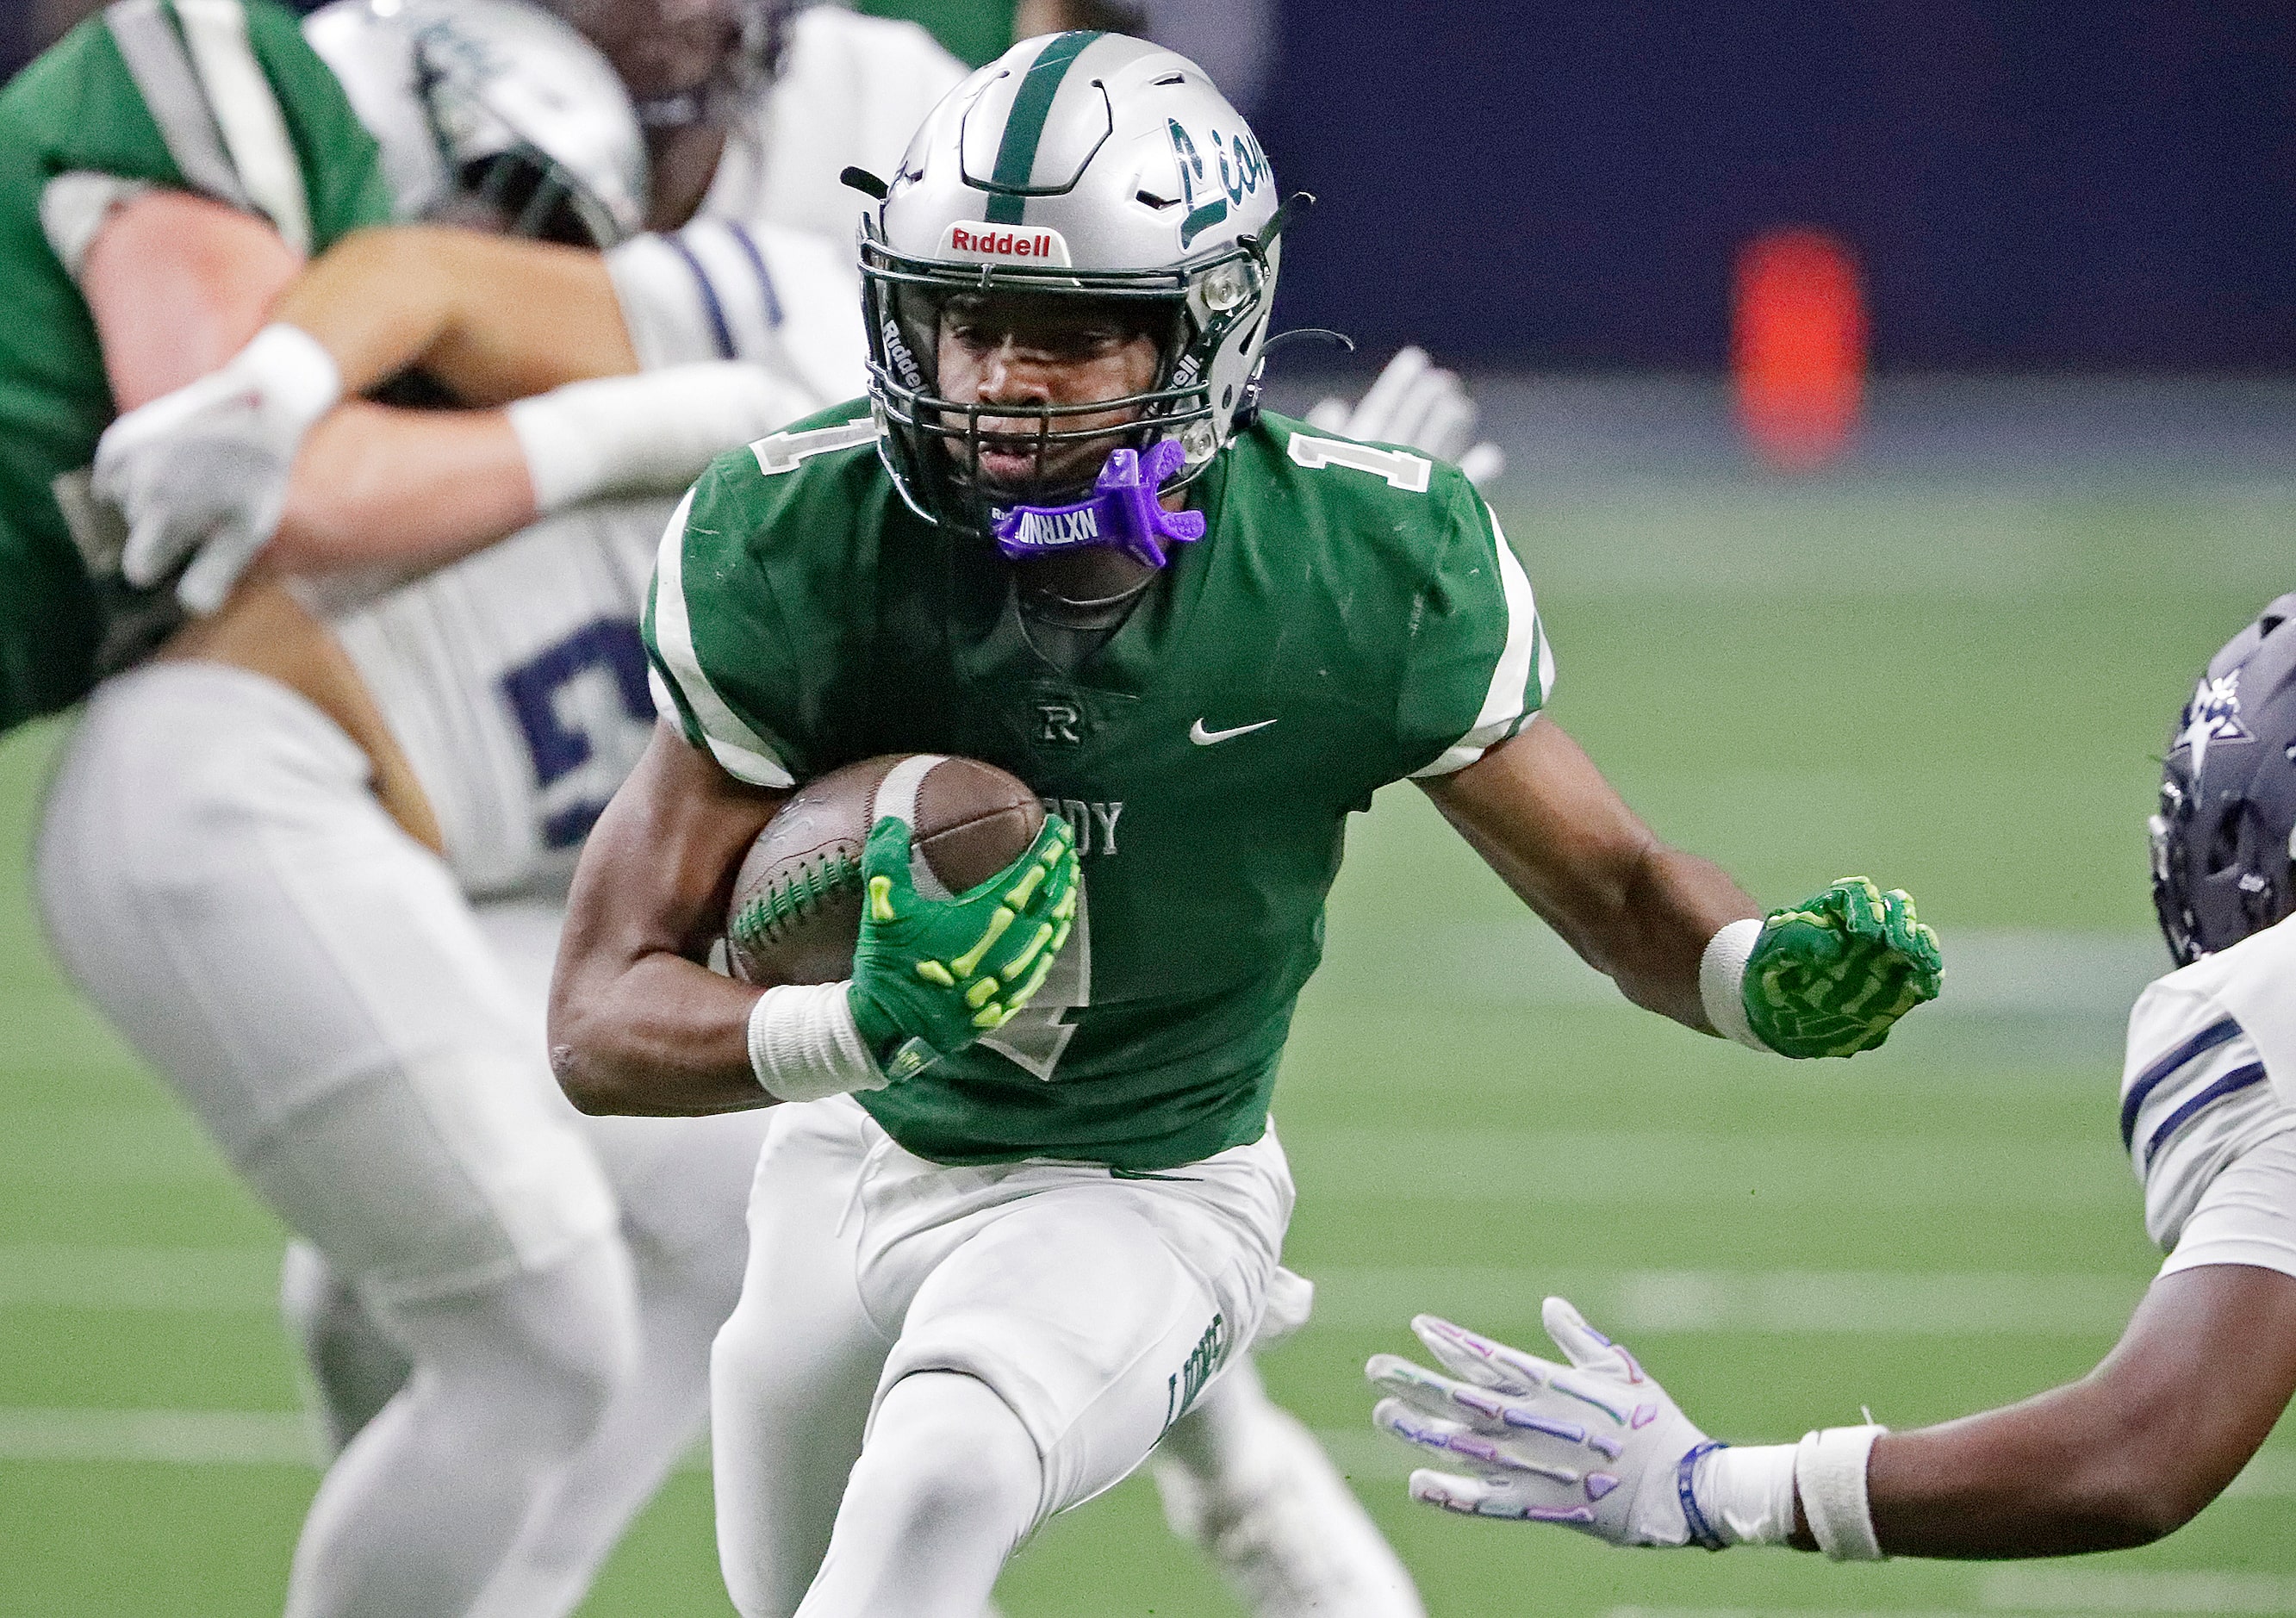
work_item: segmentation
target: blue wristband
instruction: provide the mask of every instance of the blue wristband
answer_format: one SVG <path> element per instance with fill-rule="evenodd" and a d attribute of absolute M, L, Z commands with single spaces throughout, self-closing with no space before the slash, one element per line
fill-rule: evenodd
<path fill-rule="evenodd" d="M 1730 1446 L 1721 1441 L 1707 1440 L 1693 1447 L 1681 1458 L 1677 1469 L 1677 1487 L 1691 1542 L 1710 1551 L 1722 1551 L 1728 1544 L 1709 1522 L 1695 1499 L 1693 1479 L 1697 1462 L 1708 1453 Z"/>

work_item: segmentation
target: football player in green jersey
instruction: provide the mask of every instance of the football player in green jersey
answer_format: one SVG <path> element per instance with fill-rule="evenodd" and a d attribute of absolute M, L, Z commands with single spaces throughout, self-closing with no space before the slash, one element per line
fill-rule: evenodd
<path fill-rule="evenodd" d="M 712 1392 L 721 1559 L 745 1614 L 974 1614 L 1007 1556 L 1042 1520 L 1120 1480 L 1268 1324 L 1292 1188 L 1267 1108 L 1297 994 L 1316 964 L 1346 817 L 1383 784 L 1414 778 L 1502 877 L 1635 1000 L 1693 1028 L 1800 1056 L 1866 1049 L 1939 984 L 1936 943 L 1905 899 L 1856 878 L 1769 919 L 1716 866 L 1660 844 L 1542 709 L 1554 668 L 1529 584 L 1488 509 L 1457 470 L 1402 448 L 1333 437 L 1256 410 L 1255 386 L 1285 219 L 1257 141 L 1192 62 L 1133 39 L 1076 32 L 1022 45 L 951 93 L 914 141 L 864 233 L 871 395 L 718 460 L 664 536 L 645 628 L 662 726 L 585 850 L 553 990 L 553 1064 L 587 1111 L 693 1113 L 803 1101 L 775 1114 L 756 1181 L 744 1300 L 717 1341 Z M 1027 779 L 1067 823 L 985 890 L 955 897 L 903 891 L 904 825 L 880 823 L 860 874 L 870 888 L 853 981 L 757 990 L 705 969 L 734 866 L 797 782 L 865 755 L 957 752 Z M 953 972 L 918 918 L 994 893 L 1012 916 Z M 1071 915 L 1031 916 L 1070 857 L 1081 867 Z"/>
<path fill-rule="evenodd" d="M 217 366 L 244 342 L 302 257 L 390 214 L 373 143 L 287 12 L 234 0 L 128 0 L 79 27 L 0 90 L 0 299 L 11 314 L 0 333 L 0 729 L 74 702 L 91 684 L 105 634 L 139 640 L 151 632 L 96 585 L 118 544 L 86 499 L 83 472 L 114 409 L 139 405 Z"/>

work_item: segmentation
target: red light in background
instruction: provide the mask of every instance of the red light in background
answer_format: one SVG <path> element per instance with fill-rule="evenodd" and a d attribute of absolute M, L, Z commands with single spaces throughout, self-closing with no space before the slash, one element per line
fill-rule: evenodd
<path fill-rule="evenodd" d="M 1775 468 L 1795 472 L 1813 470 L 1837 457 L 1848 447 L 1860 415 L 1866 359 L 1867 322 L 1855 258 L 1845 244 L 1827 232 L 1792 227 L 1767 233 L 1748 243 L 1737 258 L 1733 327 L 1733 368 L 1738 418 L 1756 454 Z"/>

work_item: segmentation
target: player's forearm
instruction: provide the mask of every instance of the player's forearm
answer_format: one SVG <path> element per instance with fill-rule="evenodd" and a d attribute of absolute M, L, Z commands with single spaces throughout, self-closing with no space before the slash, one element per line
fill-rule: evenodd
<path fill-rule="evenodd" d="M 569 1098 L 585 1113 L 645 1116 L 704 1115 L 774 1104 L 754 1074 L 747 1044 L 748 1021 L 760 993 L 676 955 L 657 952 L 631 962 L 605 981 L 554 1000 L 550 1050 L 554 1071 Z"/>
<path fill-rule="evenodd" d="M 1503 880 L 1592 965 L 1611 977 L 1631 1000 L 1702 1031 L 1711 1029 L 1697 987 L 1701 956 L 1716 932 L 1731 921 L 1759 914 L 1752 900 L 1718 866 L 1664 845 L 1623 801 L 1583 752 L 1552 720 L 1543 718 L 1472 766 L 1427 784 L 1437 807 Z"/>
<path fill-rule="evenodd" d="M 1877 1441 L 1868 1467 L 1868 1496 L 1878 1541 L 1890 1555 L 1977 1558 L 2073 1554 L 2149 1543 L 2189 1522 L 2233 1480 L 2267 1435 L 2296 1384 L 2296 1278 L 2251 1266 L 2219 1265 L 2179 1271 L 2153 1284 L 2112 1354 L 2086 1378 L 2013 1406 Z"/>
<path fill-rule="evenodd" d="M 1713 1032 L 1699 989 L 1699 966 L 1706 944 L 1727 923 L 1759 914 L 1759 908 L 1726 872 L 1707 860 L 1653 841 L 1603 892 L 1600 904 L 1572 918 L 1566 936 L 1583 957 L 1610 975 L 1628 999 L 1697 1030 Z"/>
<path fill-rule="evenodd" d="M 1997 1558 L 2078 1554 L 2146 1544 L 2185 1523 L 2204 1501 L 2187 1500 L 2173 1477 L 2136 1475 L 2128 1458 L 2144 1444 L 2144 1425 L 2083 1384 L 2061 1388 L 2013 1407 L 1877 1441 L 1868 1465 L 1868 1494 L 1877 1540 L 1887 1555 L 1956 1558 Z"/>
<path fill-rule="evenodd" d="M 362 393 L 407 368 L 420 367 L 473 405 L 506 402 L 575 381 L 634 372 L 637 362 L 602 259 L 593 252 L 442 227 L 406 226 L 356 233 L 317 260 L 278 299 L 272 317 L 308 333 L 336 360 L 347 395 Z"/>
<path fill-rule="evenodd" d="M 337 408 L 315 428 L 297 455 L 282 524 L 268 550 L 273 562 L 290 571 L 312 572 L 375 564 L 428 566 L 449 561 L 531 522 L 539 514 L 526 458 L 519 440 L 501 411 L 411 412 L 355 402 Z"/>
<path fill-rule="evenodd" d="M 723 927 L 734 867 L 783 801 L 783 795 L 739 783 L 668 725 L 660 725 L 641 760 L 592 830 L 576 872 L 551 990 L 548 1039 L 553 1069 L 570 1099 L 584 1112 L 642 1115 L 704 1114 L 770 1105 L 750 1057 L 748 1024 L 760 992 L 709 971 L 702 962 Z"/>

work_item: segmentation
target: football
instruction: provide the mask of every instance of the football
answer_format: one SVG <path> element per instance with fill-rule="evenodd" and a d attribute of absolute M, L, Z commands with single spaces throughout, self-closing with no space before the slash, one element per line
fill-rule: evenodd
<path fill-rule="evenodd" d="M 729 903 L 726 932 L 729 969 L 742 981 L 763 985 L 837 981 L 849 975 L 859 925 L 864 847 L 872 826 L 885 815 L 898 816 L 913 827 L 912 877 L 921 892 L 938 896 L 962 891 L 995 875 L 1027 850 L 1043 825 L 1044 809 L 1029 787 L 1008 773 L 971 759 L 933 754 L 892 754 L 859 760 L 807 782 L 789 799 L 753 843 L 738 871 Z"/>

